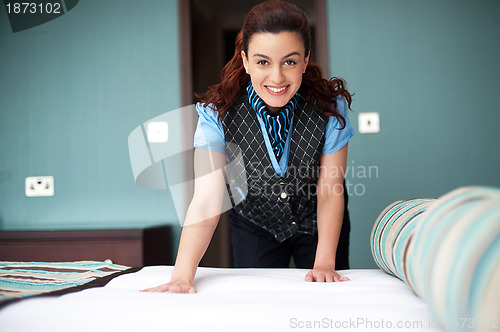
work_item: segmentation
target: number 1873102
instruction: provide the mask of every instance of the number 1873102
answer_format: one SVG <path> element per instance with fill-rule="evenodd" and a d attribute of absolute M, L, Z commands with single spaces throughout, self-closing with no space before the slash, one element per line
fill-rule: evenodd
<path fill-rule="evenodd" d="M 10 14 L 61 14 L 61 4 L 56 2 L 54 3 L 46 2 L 48 3 L 39 3 L 21 2 L 23 3 L 15 2 L 7 2 L 6 5 L 7 13 Z"/>

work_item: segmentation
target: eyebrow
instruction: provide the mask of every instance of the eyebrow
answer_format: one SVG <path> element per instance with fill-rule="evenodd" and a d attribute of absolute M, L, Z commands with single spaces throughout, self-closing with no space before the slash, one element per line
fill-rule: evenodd
<path fill-rule="evenodd" d="M 293 52 L 292 52 L 288 54 L 281 58 L 284 59 L 294 55 L 298 55 L 300 56 L 299 52 L 295 52 L 297 51 Z M 268 59 L 269 59 L 271 58 L 263 54 L 262 54 L 257 53 L 252 56 L 254 57 L 262 57 Z"/>

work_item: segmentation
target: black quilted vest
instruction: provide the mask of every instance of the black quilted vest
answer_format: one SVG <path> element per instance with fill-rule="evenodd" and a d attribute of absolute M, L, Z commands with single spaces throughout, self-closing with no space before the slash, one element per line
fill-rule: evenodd
<path fill-rule="evenodd" d="M 243 201 L 241 197 L 235 197 L 239 191 L 231 187 L 229 191 L 232 195 L 233 202 L 242 202 L 234 206 L 234 211 L 247 220 L 268 231 L 280 242 L 289 238 L 297 232 L 314 235 L 317 231 L 317 198 L 316 191 L 319 172 L 319 164 L 325 138 L 325 129 L 329 118 L 320 116 L 309 107 L 301 98 L 294 113 L 293 129 L 288 135 L 292 134 L 287 170 L 283 177 L 278 176 L 273 167 L 267 151 L 256 113 L 252 108 L 245 93 L 237 99 L 232 108 L 221 116 L 221 120 L 225 136 L 228 165 L 226 172 L 227 179 L 229 184 L 241 184 L 244 179 L 248 191 Z M 238 161 L 236 167 L 229 167 L 234 160 Z"/>

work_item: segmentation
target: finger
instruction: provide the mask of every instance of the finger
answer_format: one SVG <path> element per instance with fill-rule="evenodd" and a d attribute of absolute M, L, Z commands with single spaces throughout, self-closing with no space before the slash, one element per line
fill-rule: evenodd
<path fill-rule="evenodd" d="M 344 276 L 341 276 L 340 279 L 341 282 L 346 281 L 350 281 L 350 279 Z"/>
<path fill-rule="evenodd" d="M 176 286 L 169 283 L 165 283 L 167 284 L 162 284 L 157 286 L 148 288 L 142 291 L 149 292 L 172 292 L 172 289 Z"/>
<path fill-rule="evenodd" d="M 157 287 L 153 287 L 141 290 L 141 292 L 160 292 L 164 291 L 163 288 L 163 286 L 155 286 Z"/>
<path fill-rule="evenodd" d="M 194 287 L 190 287 L 192 288 L 189 288 L 187 293 L 197 293 L 196 289 Z"/>
<path fill-rule="evenodd" d="M 335 274 L 331 275 L 333 274 L 326 274 L 325 277 L 325 281 L 328 282 L 332 282 L 336 281 L 335 279 L 336 275 Z"/>
<path fill-rule="evenodd" d="M 312 271 L 309 271 L 306 276 L 305 279 L 306 282 L 314 282 L 314 277 Z"/>
<path fill-rule="evenodd" d="M 326 275 L 322 273 L 319 273 L 315 275 L 315 281 L 318 282 L 323 282 L 327 281 Z"/>
<path fill-rule="evenodd" d="M 149 289 L 139 290 L 142 292 L 157 292 L 159 291 L 155 289 L 157 288 L 147 288 Z"/>

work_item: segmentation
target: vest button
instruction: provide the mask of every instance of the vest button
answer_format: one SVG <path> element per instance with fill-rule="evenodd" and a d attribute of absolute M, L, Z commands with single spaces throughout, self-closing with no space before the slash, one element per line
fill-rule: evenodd
<path fill-rule="evenodd" d="M 296 222 L 292 222 L 291 225 L 294 226 L 296 225 Z"/>
<path fill-rule="evenodd" d="M 282 192 L 280 196 L 282 199 L 286 199 L 287 198 L 287 194 L 284 192 Z"/>

